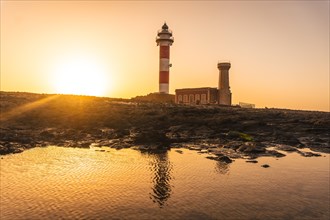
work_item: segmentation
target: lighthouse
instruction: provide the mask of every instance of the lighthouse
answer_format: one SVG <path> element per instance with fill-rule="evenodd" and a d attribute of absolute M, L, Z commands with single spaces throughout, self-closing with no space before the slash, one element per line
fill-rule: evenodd
<path fill-rule="evenodd" d="M 158 45 L 160 49 L 159 52 L 159 93 L 163 93 L 168 94 L 169 92 L 169 69 L 171 65 L 170 62 L 170 47 L 174 41 L 174 39 L 172 36 L 172 32 L 168 27 L 166 23 L 164 23 L 161 30 L 158 31 L 156 39 L 157 47 Z"/>

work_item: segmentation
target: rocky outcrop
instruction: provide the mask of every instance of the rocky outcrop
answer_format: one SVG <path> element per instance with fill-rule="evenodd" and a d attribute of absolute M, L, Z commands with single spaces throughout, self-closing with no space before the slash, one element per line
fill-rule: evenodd
<path fill-rule="evenodd" d="M 53 145 L 88 148 L 92 146 L 105 146 L 118 149 L 132 147 L 142 150 L 165 150 L 176 147 L 184 147 L 210 156 L 214 155 L 218 161 L 223 156 L 224 162 L 230 162 L 226 158 L 232 159 L 239 158 L 253 159 L 262 156 L 284 157 L 283 152 L 297 152 L 303 156 L 317 156 L 317 154 L 300 151 L 301 148 L 309 148 L 315 151 L 330 153 L 329 139 L 330 121 L 329 113 L 322 112 L 297 111 L 278 109 L 243 109 L 235 107 L 207 106 L 203 105 L 195 106 L 187 106 L 172 104 L 141 102 L 135 101 L 82 96 L 29 94 L 25 93 L 13 93 L 1 92 L 0 145 L 0 154 L 17 153 L 33 147 Z M 33 108 L 23 109 L 28 103 L 44 103 Z M 46 102 L 42 100 L 50 100 Z"/>

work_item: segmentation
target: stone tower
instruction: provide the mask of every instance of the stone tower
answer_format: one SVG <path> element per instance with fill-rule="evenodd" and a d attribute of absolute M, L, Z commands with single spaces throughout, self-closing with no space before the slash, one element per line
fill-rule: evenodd
<path fill-rule="evenodd" d="M 219 75 L 219 83 L 218 88 L 219 92 L 218 97 L 218 103 L 221 105 L 231 105 L 231 93 L 229 83 L 229 70 L 231 66 L 230 62 L 220 62 L 222 63 L 218 63 Z"/>

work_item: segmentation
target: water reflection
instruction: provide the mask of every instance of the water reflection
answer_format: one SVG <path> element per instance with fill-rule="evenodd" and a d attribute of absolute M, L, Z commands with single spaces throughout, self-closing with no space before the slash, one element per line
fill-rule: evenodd
<path fill-rule="evenodd" d="M 153 173 L 152 182 L 153 184 L 152 191 L 150 194 L 150 198 L 153 202 L 158 204 L 161 209 L 164 205 L 165 205 L 167 200 L 170 198 L 171 194 L 172 191 L 170 182 L 172 178 L 172 171 L 173 167 L 171 163 L 168 158 L 168 153 L 167 151 L 165 152 L 160 152 L 154 153 L 152 152 L 148 152 L 148 156 L 151 158 L 150 167 L 150 168 Z"/>
<path fill-rule="evenodd" d="M 228 173 L 229 172 L 230 164 L 224 163 L 226 162 L 217 161 L 216 164 L 215 169 L 217 173 L 222 174 L 223 174 L 223 175 Z"/>

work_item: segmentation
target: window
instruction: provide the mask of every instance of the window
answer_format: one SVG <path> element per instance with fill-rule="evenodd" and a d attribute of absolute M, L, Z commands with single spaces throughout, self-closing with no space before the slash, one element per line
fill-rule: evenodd
<path fill-rule="evenodd" d="M 182 101 L 182 95 L 178 95 L 178 102 L 181 103 Z"/>
<path fill-rule="evenodd" d="M 201 97 L 201 102 L 202 104 L 206 104 L 207 103 L 206 94 L 202 94 Z"/>
<path fill-rule="evenodd" d="M 189 103 L 192 104 L 194 103 L 194 96 L 195 95 L 191 94 L 189 96 Z"/>
<path fill-rule="evenodd" d="M 188 103 L 188 95 L 183 95 L 183 103 Z"/>

